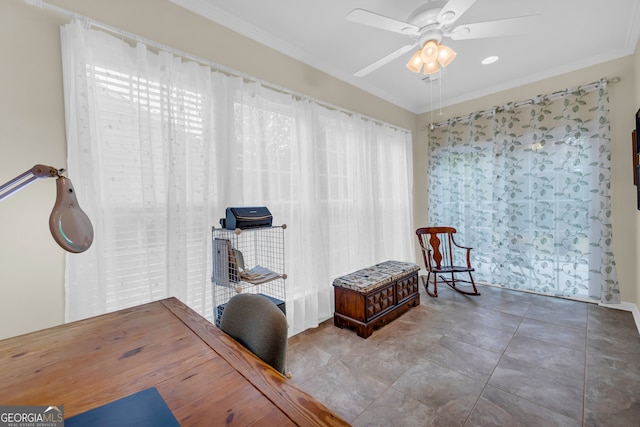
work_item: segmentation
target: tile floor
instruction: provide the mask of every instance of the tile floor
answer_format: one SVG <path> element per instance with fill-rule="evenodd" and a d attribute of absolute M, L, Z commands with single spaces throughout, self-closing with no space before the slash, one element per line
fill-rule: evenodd
<path fill-rule="evenodd" d="M 287 368 L 296 384 L 355 426 L 608 426 L 640 426 L 640 338 L 631 313 L 602 307 L 591 304 L 512 291 L 480 285 L 481 296 L 470 297 L 459 294 L 442 285 L 438 287 L 440 298 L 429 298 L 421 288 L 421 304 L 375 332 L 366 340 L 358 337 L 354 331 L 334 327 L 332 319 L 289 339 Z"/>

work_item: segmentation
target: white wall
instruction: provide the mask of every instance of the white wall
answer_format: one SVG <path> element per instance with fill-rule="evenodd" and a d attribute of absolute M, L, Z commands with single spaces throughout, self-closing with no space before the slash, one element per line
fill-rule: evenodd
<path fill-rule="evenodd" d="M 47 0 L 49 4 L 87 16 L 97 21 L 192 54 L 306 95 L 410 130 L 415 134 L 416 115 L 404 110 L 189 12 L 165 0 Z M 2 57 L 0 80 L 3 95 L 0 99 L 0 184 L 39 163 L 66 168 L 66 151 L 59 29 L 69 18 L 51 11 L 24 4 L 22 0 L 0 0 L 0 50 Z M 0 203 L 0 339 L 64 323 L 64 253 L 54 242 L 48 230 L 48 217 L 55 199 L 55 181 L 51 179 L 36 183 Z M 253 52 L 253 59 L 239 52 Z M 82 195 L 78 194 L 79 201 L 82 206 Z"/>
<path fill-rule="evenodd" d="M 57 26 L 61 21 L 45 15 L 33 8 L 22 6 L 16 1 L 1 1 L 0 6 L 0 51 L 3 57 L 0 69 L 0 83 L 3 89 L 0 102 L 0 184 L 39 163 L 62 167 L 66 165 L 66 148 L 64 140 L 64 112 L 62 108 L 62 77 L 60 63 L 60 45 Z M 48 218 L 55 200 L 55 179 L 35 183 L 0 203 L 0 338 L 61 323 L 64 315 L 64 256 L 49 233 Z"/>

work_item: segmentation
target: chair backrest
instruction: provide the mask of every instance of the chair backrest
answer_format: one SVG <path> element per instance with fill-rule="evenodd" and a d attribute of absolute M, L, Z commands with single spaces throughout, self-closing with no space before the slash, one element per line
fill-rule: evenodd
<path fill-rule="evenodd" d="M 271 301 L 265 297 L 257 294 L 249 294 L 241 293 L 230 298 L 223 310 L 220 322 L 220 329 L 229 335 L 261 359 L 283 374 L 285 369 L 288 328 L 286 317 L 282 311 Z"/>
<path fill-rule="evenodd" d="M 426 267 L 430 271 L 435 268 L 439 269 L 443 266 L 453 266 L 453 252 L 452 254 L 453 239 L 452 235 L 456 233 L 456 229 L 452 227 L 425 227 L 416 229 L 416 234 L 418 238 Z"/>

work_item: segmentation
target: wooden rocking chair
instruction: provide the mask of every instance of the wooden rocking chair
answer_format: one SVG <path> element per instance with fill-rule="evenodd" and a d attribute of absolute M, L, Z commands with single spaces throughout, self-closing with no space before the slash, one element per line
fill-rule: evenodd
<path fill-rule="evenodd" d="M 451 227 L 424 227 L 416 230 L 416 234 L 418 238 L 426 268 L 428 272 L 427 279 L 423 282 L 427 293 L 432 297 L 437 297 L 437 283 L 438 277 L 449 286 L 456 291 L 466 295 L 480 295 L 477 289 L 471 273 L 475 269 L 471 267 L 470 258 L 470 252 L 472 248 L 464 247 L 459 245 L 454 241 L 453 234 L 456 233 L 456 229 Z M 454 265 L 454 254 L 460 250 L 466 251 L 466 266 L 458 265 Z M 460 283 L 470 283 L 473 288 L 473 292 L 461 289 L 455 284 Z M 461 280 L 454 276 L 459 273 L 468 273 L 470 280 Z M 429 279 L 433 273 L 433 293 L 429 291 Z M 451 279 L 444 277 L 443 274 L 451 274 Z"/>

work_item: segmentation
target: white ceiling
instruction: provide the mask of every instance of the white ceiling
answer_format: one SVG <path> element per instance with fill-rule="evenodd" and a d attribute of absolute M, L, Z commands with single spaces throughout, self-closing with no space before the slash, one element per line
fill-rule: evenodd
<path fill-rule="evenodd" d="M 446 106 L 574 70 L 633 54 L 640 32 L 640 0 L 477 0 L 453 25 L 540 14 L 541 24 L 535 31 L 523 35 L 456 41 L 446 38 L 442 41 L 458 53 L 456 58 L 432 84 L 422 80 L 427 76 L 410 72 L 405 65 L 415 49 L 363 77 L 353 77 L 355 72 L 412 41 L 406 36 L 348 21 L 344 16 L 355 8 L 366 9 L 404 22 L 414 10 L 428 2 L 423 0 L 171 0 L 175 3 L 246 36 L 412 112 L 421 113 L 431 110 L 431 105 Z M 500 61 L 490 65 L 482 65 L 480 61 L 489 55 L 499 55 Z"/>

